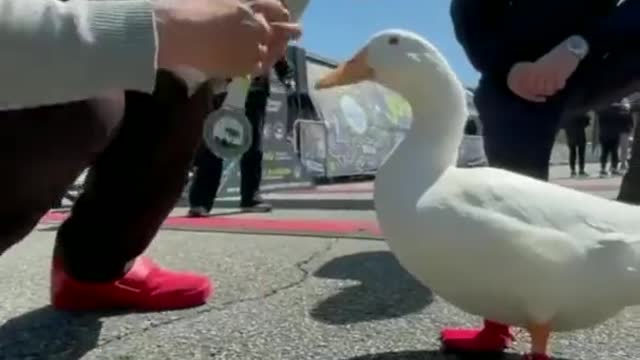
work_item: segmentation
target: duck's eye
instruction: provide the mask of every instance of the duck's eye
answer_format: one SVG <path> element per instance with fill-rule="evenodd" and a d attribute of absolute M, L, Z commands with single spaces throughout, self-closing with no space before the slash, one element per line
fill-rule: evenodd
<path fill-rule="evenodd" d="M 395 36 L 393 36 L 388 39 L 388 44 L 391 45 L 398 45 L 399 41 L 399 38 Z"/>

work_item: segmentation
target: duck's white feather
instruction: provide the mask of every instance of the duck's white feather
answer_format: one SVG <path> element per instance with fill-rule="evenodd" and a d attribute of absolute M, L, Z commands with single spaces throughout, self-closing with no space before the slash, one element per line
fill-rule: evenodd
<path fill-rule="evenodd" d="M 375 71 L 377 81 L 401 94 L 411 103 L 414 119 L 410 132 L 383 163 L 376 176 L 374 195 L 378 220 L 391 249 L 405 268 L 437 294 L 465 311 L 502 323 L 521 326 L 550 323 L 555 331 L 570 330 L 593 326 L 611 317 L 627 306 L 640 304 L 640 208 L 601 198 L 506 171 L 490 168 L 459 169 L 455 167 L 456 150 L 462 137 L 462 129 L 467 118 L 464 89 L 444 58 L 434 46 L 415 34 L 393 29 L 375 35 L 367 47 L 369 63 Z"/>
<path fill-rule="evenodd" d="M 577 329 L 594 325 L 614 315 L 625 306 L 640 303 L 640 256 L 640 209 L 502 170 L 487 168 L 465 169 L 449 168 L 414 204 L 415 221 L 423 231 L 406 227 L 386 226 L 386 221 L 397 222 L 397 218 L 381 216 L 382 228 L 388 235 L 390 246 L 407 269 L 446 300 L 468 312 L 508 324 L 524 326 L 533 322 L 542 323 L 550 321 L 556 331 Z M 382 215 L 397 211 L 379 203 L 378 208 Z"/>

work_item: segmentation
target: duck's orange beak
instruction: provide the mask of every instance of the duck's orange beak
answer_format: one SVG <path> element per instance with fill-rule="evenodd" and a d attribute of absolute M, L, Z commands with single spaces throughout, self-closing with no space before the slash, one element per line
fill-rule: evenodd
<path fill-rule="evenodd" d="M 351 60 L 341 64 L 335 69 L 330 72 L 317 81 L 315 85 L 315 89 L 325 89 L 333 87 L 354 84 L 366 80 L 371 80 L 374 76 L 374 70 L 368 65 L 366 48 L 356 54 Z"/>

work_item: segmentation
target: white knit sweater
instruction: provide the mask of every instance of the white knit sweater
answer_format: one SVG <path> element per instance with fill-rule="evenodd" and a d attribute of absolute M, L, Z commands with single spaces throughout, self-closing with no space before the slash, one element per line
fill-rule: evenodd
<path fill-rule="evenodd" d="M 126 89 L 150 92 L 154 89 L 156 64 L 156 34 L 151 7 L 147 0 L 72 0 L 65 2 L 57 0 L 0 0 L 0 108 L 19 108 L 73 101 L 100 95 L 116 89 Z"/>

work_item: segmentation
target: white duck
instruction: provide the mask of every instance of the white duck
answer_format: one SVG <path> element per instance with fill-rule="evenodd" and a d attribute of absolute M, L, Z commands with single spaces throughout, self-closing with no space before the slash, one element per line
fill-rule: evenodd
<path fill-rule="evenodd" d="M 403 95 L 412 105 L 414 120 L 407 137 L 392 151 L 379 170 L 375 183 L 375 203 L 379 222 L 392 251 L 406 269 L 444 299 L 467 312 L 503 323 L 526 328 L 530 334 L 532 359 L 547 359 L 547 344 L 551 331 L 566 331 L 594 326 L 615 315 L 626 306 L 640 304 L 640 208 L 612 201 L 494 168 L 455 168 L 455 161 L 467 114 L 464 89 L 445 59 L 435 47 L 416 34 L 401 30 L 387 30 L 375 35 L 355 57 L 322 78 L 316 85 L 318 89 L 373 80 Z"/>

